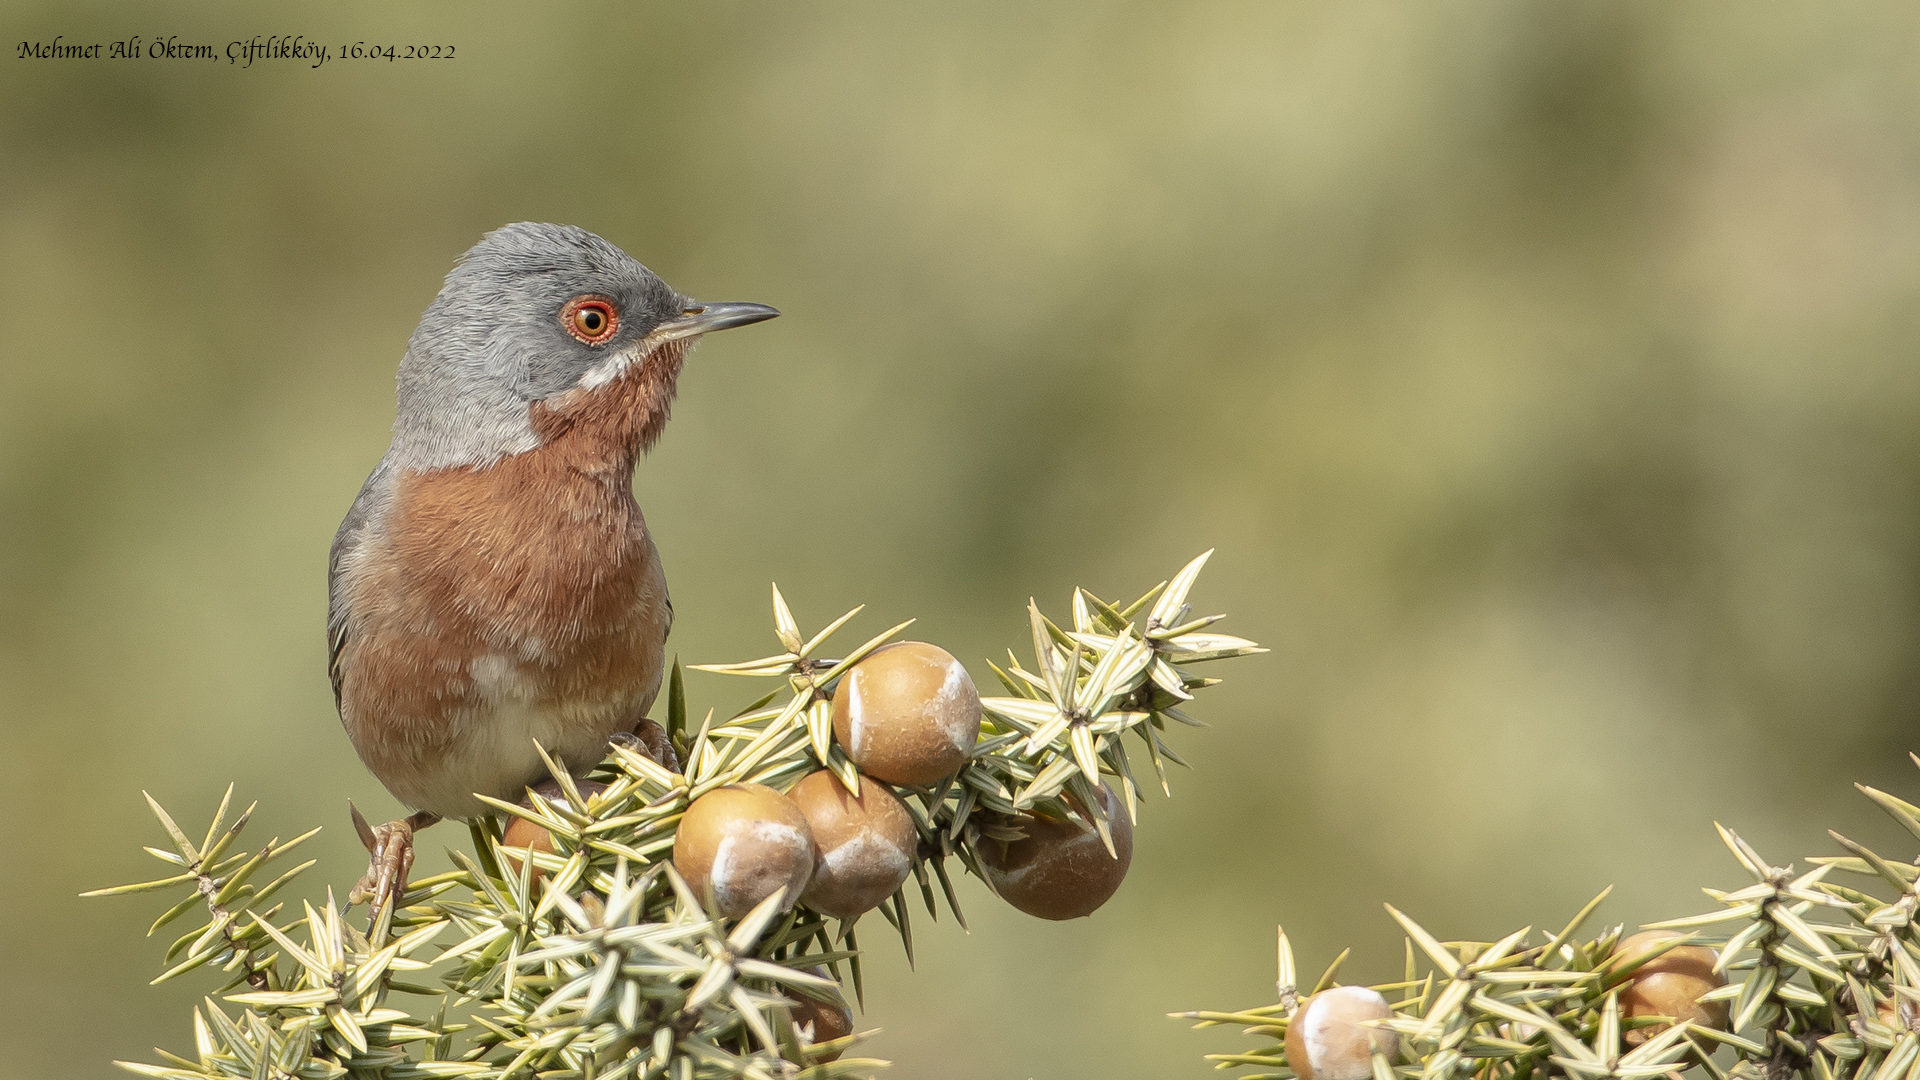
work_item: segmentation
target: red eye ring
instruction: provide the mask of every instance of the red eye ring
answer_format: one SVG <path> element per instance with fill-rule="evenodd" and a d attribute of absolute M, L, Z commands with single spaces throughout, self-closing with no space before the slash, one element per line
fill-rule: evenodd
<path fill-rule="evenodd" d="M 591 345 L 603 344 L 614 336 L 618 328 L 618 313 L 612 301 L 602 296 L 588 295 L 571 299 L 560 312 L 560 321 L 569 334 L 584 343 Z"/>

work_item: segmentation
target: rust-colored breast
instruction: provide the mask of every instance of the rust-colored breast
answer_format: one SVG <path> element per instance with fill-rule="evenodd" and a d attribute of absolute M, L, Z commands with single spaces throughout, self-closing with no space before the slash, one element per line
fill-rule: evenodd
<path fill-rule="evenodd" d="M 341 715 L 362 759 L 403 803 L 453 816 L 470 816 L 485 809 L 467 791 L 513 799 L 545 773 L 530 747 L 533 736 L 580 769 L 599 759 L 609 736 L 643 718 L 659 687 L 670 608 L 658 557 L 630 488 L 633 462 L 663 421 L 678 354 L 665 378 L 651 360 L 592 393 L 576 391 L 533 407 L 530 416 L 545 444 L 487 467 L 400 473 L 387 515 L 370 537 L 345 582 L 350 612 L 342 654 Z"/>

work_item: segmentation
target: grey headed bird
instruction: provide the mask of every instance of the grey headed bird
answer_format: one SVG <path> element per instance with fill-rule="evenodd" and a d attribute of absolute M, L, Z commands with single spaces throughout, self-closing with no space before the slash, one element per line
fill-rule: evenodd
<path fill-rule="evenodd" d="M 629 732 L 658 757 L 671 756 L 659 726 L 645 719 L 662 682 L 664 645 L 674 616 L 660 560 L 632 491 L 633 468 L 662 433 L 686 354 L 703 334 L 774 318 L 775 308 L 748 303 L 703 303 L 684 297 L 616 246 L 578 227 L 520 222 L 491 232 L 463 256 L 420 321 L 398 370 L 397 413 L 391 447 L 362 487 L 331 545 L 329 573 L 330 674 L 342 723 L 364 764 L 413 815 L 372 828 L 352 812 L 373 863 L 351 897 L 386 904 L 404 892 L 414 832 L 443 818 L 471 818 L 492 812 L 477 793 L 512 802 L 548 774 L 535 742 L 577 773 L 601 761 L 610 739 Z"/>

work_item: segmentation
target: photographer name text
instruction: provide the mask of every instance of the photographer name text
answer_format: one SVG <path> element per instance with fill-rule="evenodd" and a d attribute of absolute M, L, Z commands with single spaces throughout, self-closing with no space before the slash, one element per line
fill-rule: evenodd
<path fill-rule="evenodd" d="M 302 62 L 315 69 L 332 59 L 396 61 L 409 60 L 453 60 L 456 46 L 423 44 L 384 44 L 362 41 L 328 44 L 301 35 L 289 36 L 274 35 L 227 42 L 224 46 L 186 41 L 171 35 L 147 39 L 137 36 L 110 42 L 77 43 L 58 36 L 50 41 L 20 41 L 17 48 L 17 59 L 64 60 L 147 60 L 221 62 L 245 68 L 269 62 Z"/>

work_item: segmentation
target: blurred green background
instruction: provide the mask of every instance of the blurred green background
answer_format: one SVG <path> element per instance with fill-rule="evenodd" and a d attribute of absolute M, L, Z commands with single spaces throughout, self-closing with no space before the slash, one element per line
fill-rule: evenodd
<path fill-rule="evenodd" d="M 1849 780 L 1920 790 L 1905 756 L 1920 699 L 1920 21 L 1910 4 L 1484 3 L 543 5 L 10 3 L 0 77 L 0 871 L 0 1076 L 114 1076 L 107 1060 L 189 1048 L 194 979 L 150 991 L 161 944 L 140 937 L 155 905 L 74 895 L 148 874 L 137 845 L 161 839 L 138 790 L 201 822 L 230 778 L 261 805 L 257 840 L 325 823 L 308 889 L 349 884 L 363 865 L 343 804 L 395 810 L 340 733 L 323 668 L 324 556 L 335 525 L 388 440 L 394 365 L 443 272 L 485 230 L 520 219 L 574 222 L 604 234 L 696 297 L 775 303 L 785 318 L 707 342 L 688 366 L 673 424 L 636 480 L 680 611 L 672 645 L 690 660 L 738 660 L 770 651 L 769 579 L 811 626 L 866 601 L 856 634 L 905 618 L 974 666 L 1023 640 L 1028 595 L 1060 612 L 1073 585 L 1129 596 L 1217 545 L 1195 599 L 1274 652 L 1230 665 L 1180 746 L 1197 768 L 1145 807 L 1132 878 L 1093 919 L 1044 925 L 965 885 L 974 932 L 920 922 L 917 973 L 882 932 L 870 933 L 872 1050 L 910 1077 L 1206 1076 L 1199 1054 L 1239 1045 L 1160 1014 L 1271 1001 L 1276 921 L 1313 970 L 1353 943 L 1352 978 L 1396 973 L 1401 948 L 1383 899 L 1455 938 L 1559 921 L 1610 881 L 1609 920 L 1639 922 L 1698 910 L 1697 885 L 1738 883 L 1710 822 L 1732 823 L 1778 861 L 1833 849 L 1823 830 L 1890 838 Z M 454 62 L 200 63 L 17 60 L 13 41 L 167 36 L 218 44 L 258 35 L 458 45 Z M 751 684 L 694 675 L 695 704 L 742 705 Z"/>

